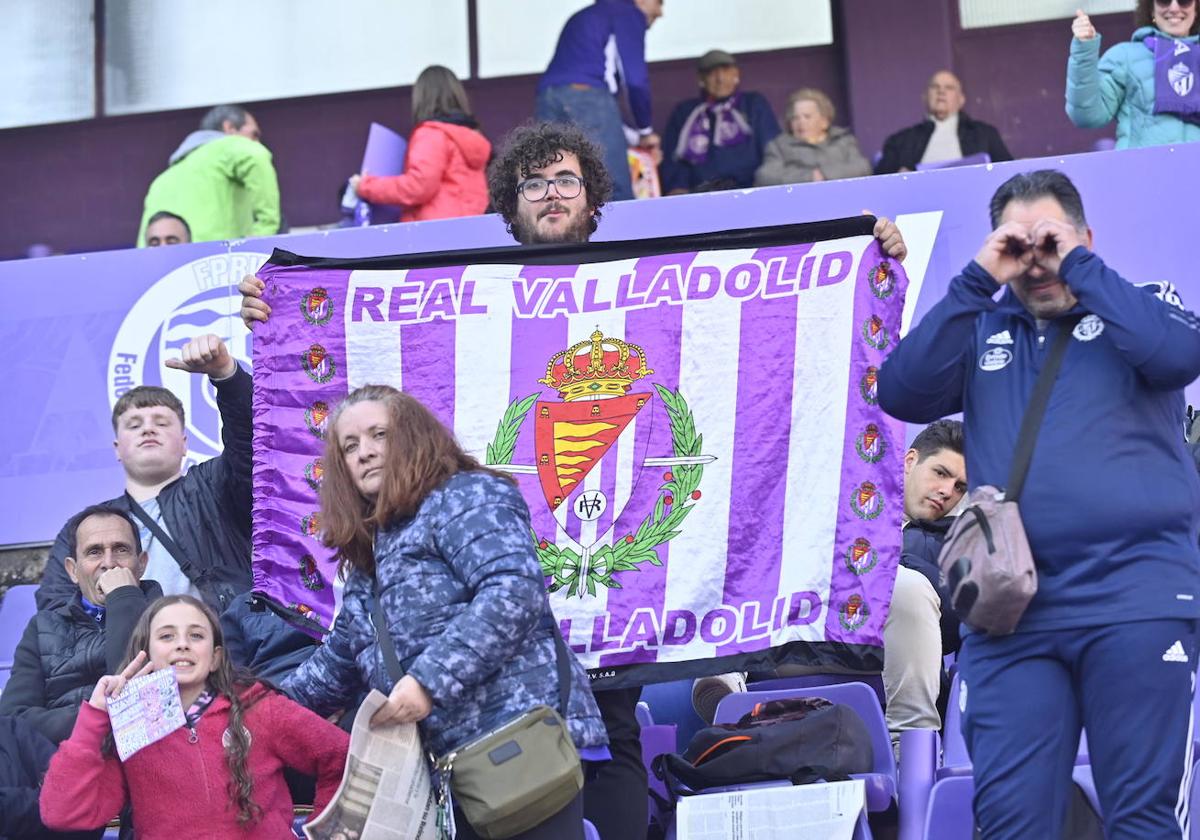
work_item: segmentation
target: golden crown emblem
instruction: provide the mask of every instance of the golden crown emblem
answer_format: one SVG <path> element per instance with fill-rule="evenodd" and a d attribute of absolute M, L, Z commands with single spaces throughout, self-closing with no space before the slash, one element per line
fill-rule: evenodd
<path fill-rule="evenodd" d="M 598 328 L 590 336 L 588 340 L 579 342 L 551 357 L 548 363 L 546 376 L 537 381 L 557 390 L 564 401 L 569 401 L 600 396 L 621 396 L 628 392 L 633 383 L 654 371 L 647 368 L 644 352 L 641 347 L 612 337 L 606 338 Z"/>

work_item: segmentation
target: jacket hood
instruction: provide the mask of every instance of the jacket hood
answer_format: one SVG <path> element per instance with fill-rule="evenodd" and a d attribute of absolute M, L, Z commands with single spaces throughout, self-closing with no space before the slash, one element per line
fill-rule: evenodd
<path fill-rule="evenodd" d="M 172 165 L 183 159 L 186 155 L 205 144 L 225 137 L 226 133 L 216 130 L 199 130 L 189 133 L 169 158 L 169 164 Z"/>
<path fill-rule="evenodd" d="M 421 124 L 442 132 L 459 148 L 468 166 L 472 169 L 481 171 L 485 169 L 491 154 L 491 144 L 480 132 L 473 128 L 466 126 L 438 120 L 430 120 Z"/>
<path fill-rule="evenodd" d="M 1200 35 L 1190 35 L 1183 38 L 1177 39 L 1165 33 L 1153 26 L 1143 26 L 1135 30 L 1131 38 L 1133 42 L 1142 42 L 1147 38 L 1153 36 L 1181 40 L 1185 42 L 1194 44 L 1200 42 Z"/>

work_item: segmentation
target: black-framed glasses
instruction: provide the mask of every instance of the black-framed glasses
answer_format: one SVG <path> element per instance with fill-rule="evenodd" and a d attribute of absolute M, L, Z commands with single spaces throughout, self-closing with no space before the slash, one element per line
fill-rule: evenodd
<path fill-rule="evenodd" d="M 1195 0 L 1164 0 L 1155 0 L 1155 4 L 1157 7 L 1165 9 L 1170 7 L 1173 1 L 1182 9 L 1187 9 L 1194 5 Z"/>
<path fill-rule="evenodd" d="M 574 175 L 561 175 L 552 179 L 540 178 L 531 178 L 523 181 L 517 185 L 517 192 L 527 201 L 534 202 L 543 200 L 548 194 L 552 184 L 560 198 L 567 199 L 572 199 L 580 195 L 585 183 L 581 177 Z"/>

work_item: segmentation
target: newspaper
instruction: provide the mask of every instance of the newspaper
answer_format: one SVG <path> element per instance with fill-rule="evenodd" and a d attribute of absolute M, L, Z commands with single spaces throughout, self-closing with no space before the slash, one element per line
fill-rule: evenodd
<path fill-rule="evenodd" d="M 865 785 L 860 779 L 834 783 L 756 788 L 683 797 L 679 801 L 677 813 L 677 840 L 793 840 L 796 836 L 809 840 L 851 840 L 858 820 L 865 807 Z"/>
<path fill-rule="evenodd" d="M 113 733 L 114 742 L 119 758 L 124 761 L 141 749 L 165 737 L 185 725 L 186 720 L 173 667 L 169 667 L 129 680 L 119 695 L 109 698 L 107 706 Z"/>
<path fill-rule="evenodd" d="M 319 816 L 303 827 L 307 840 L 436 840 L 437 801 L 431 783 L 429 769 L 416 724 L 401 724 L 370 729 L 369 721 L 376 710 L 386 702 L 386 697 L 374 689 L 363 702 L 354 720 L 346 766 L 342 781 L 334 798 Z"/>

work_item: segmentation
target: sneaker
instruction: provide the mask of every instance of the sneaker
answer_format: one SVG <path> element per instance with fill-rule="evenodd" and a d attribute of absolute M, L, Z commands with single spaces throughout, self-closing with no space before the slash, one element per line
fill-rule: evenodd
<path fill-rule="evenodd" d="M 708 724 L 713 722 L 718 704 L 726 695 L 747 691 L 744 672 L 732 672 L 723 674 L 699 678 L 694 681 L 692 692 L 693 707 L 700 718 Z"/>

